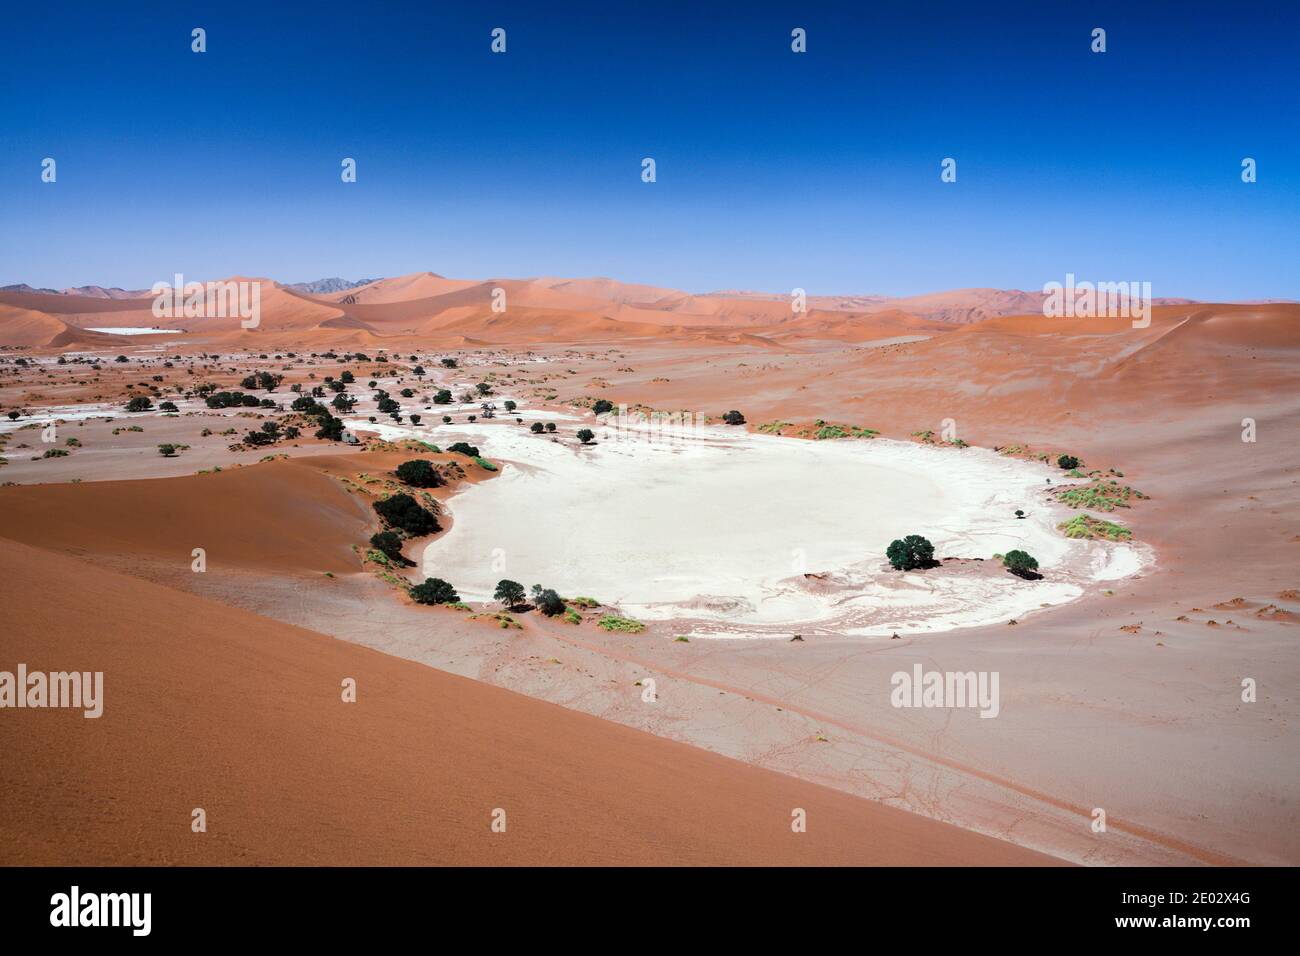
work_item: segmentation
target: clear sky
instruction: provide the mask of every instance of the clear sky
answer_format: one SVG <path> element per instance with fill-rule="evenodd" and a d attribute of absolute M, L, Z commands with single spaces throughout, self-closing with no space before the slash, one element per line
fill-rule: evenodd
<path fill-rule="evenodd" d="M 425 270 L 466 278 L 599 275 L 688 289 L 908 294 L 967 286 L 1039 288 L 1049 280 L 1152 281 L 1154 295 L 1209 299 L 1300 298 L 1300 4 L 1293 2 L 809 2 L 475 2 L 8 4 L 0 77 L 0 284 L 148 286 L 182 271 L 189 279 L 244 274 L 296 281 L 336 275 L 352 279 Z M 489 52 L 491 28 L 507 29 L 507 54 Z M 1242 158 L 1258 160 L 1258 183 L 1241 183 Z M 191 53 L 190 30 L 206 28 L 208 52 Z M 342 158 L 357 159 L 358 182 L 340 182 Z M 806 28 L 808 53 L 791 53 L 792 28 Z M 1107 53 L 1090 52 L 1092 28 L 1107 29 Z M 57 159 L 57 183 L 40 182 L 42 158 Z M 939 181 L 943 158 L 957 159 L 957 183 Z M 657 160 L 657 183 L 641 182 L 642 157 Z"/>

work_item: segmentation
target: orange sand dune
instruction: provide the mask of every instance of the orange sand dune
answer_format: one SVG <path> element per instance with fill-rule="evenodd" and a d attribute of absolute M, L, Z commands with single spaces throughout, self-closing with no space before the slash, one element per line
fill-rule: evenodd
<path fill-rule="evenodd" d="M 274 569 L 279 572 L 352 572 L 359 564 L 350 544 L 365 544 L 375 517 L 368 504 L 351 497 L 341 485 L 322 473 L 332 463 L 301 459 L 297 462 L 277 461 L 205 475 L 145 480 L 23 485 L 0 488 L 0 508 L 5 514 L 3 533 L 14 539 L 80 555 L 121 556 L 128 559 L 173 560 L 181 570 L 190 565 L 192 548 L 205 548 L 209 565 Z M 357 463 L 354 471 L 383 464 L 377 460 Z"/>
<path fill-rule="evenodd" d="M 654 303 L 669 297 L 681 296 L 681 292 L 673 289 L 623 282 L 603 277 L 596 277 L 581 279 L 553 277 L 543 277 L 532 281 L 541 286 L 576 295 L 583 298 L 604 300 L 617 303 L 652 308 Z"/>
<path fill-rule="evenodd" d="M 438 296 L 477 284 L 472 280 L 462 280 L 450 279 L 428 271 L 377 280 L 368 284 L 339 292 L 311 298 L 336 304 L 344 303 L 365 305 L 412 301 Z"/>
<path fill-rule="evenodd" d="M 0 344 L 11 346 L 24 346 L 42 348 L 63 348 L 76 345 L 112 344 L 116 337 L 107 334 L 85 331 L 56 316 L 32 309 L 0 304 L 0 328 L 2 336 Z"/>
<path fill-rule="evenodd" d="M 38 311 L 48 314 L 64 316 L 95 315 L 98 323 L 123 325 L 131 323 L 119 322 L 117 316 L 104 316 L 99 313 L 149 313 L 153 302 L 152 298 L 115 299 L 84 295 L 38 293 L 34 292 L 0 292 L 0 304 Z"/>
<path fill-rule="evenodd" d="M 79 710 L 9 710 L 0 726 L 0 862 L 7 865 L 164 864 L 1046 864 L 1054 860 L 1005 843 L 288 625 L 8 540 L 0 541 L 0 579 L 7 624 L 0 632 L 0 660 L 34 669 L 103 672 L 103 716 L 87 721 Z M 807 833 L 793 833 L 790 824 L 795 807 L 806 811 Z M 206 814 L 206 833 L 190 830 L 195 807 Z M 356 683 L 357 702 L 340 699 L 345 678 Z M 506 832 L 490 829 L 504 810 Z M 53 581 L 69 582 L 56 596 L 48 589 Z"/>

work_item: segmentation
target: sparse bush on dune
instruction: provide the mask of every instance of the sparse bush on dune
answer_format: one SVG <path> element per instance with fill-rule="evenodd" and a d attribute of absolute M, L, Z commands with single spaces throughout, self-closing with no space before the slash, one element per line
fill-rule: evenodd
<path fill-rule="evenodd" d="M 614 406 L 611 402 L 605 399 L 599 399 L 593 404 L 592 408 L 593 414 L 598 415 L 605 414 L 613 410 Z"/>
<path fill-rule="evenodd" d="M 1111 479 L 1099 478 L 1086 485 L 1067 488 L 1056 493 L 1059 501 L 1073 508 L 1087 508 L 1113 512 L 1117 508 L 1129 508 L 1131 499 L 1145 499 L 1149 496 L 1129 486 L 1123 486 Z"/>
<path fill-rule="evenodd" d="M 374 503 L 373 508 L 389 526 L 404 531 L 411 536 L 419 536 L 437 532 L 441 529 L 435 515 L 424 507 L 412 497 L 404 493 L 398 493 Z"/>
<path fill-rule="evenodd" d="M 602 616 L 597 622 L 598 626 L 607 631 L 626 633 L 642 633 L 645 629 L 645 624 L 632 619 L 610 614 Z"/>
<path fill-rule="evenodd" d="M 1058 525 L 1058 529 L 1068 537 L 1079 539 L 1092 539 L 1097 538 L 1115 541 L 1132 539 L 1132 530 L 1113 522 L 1082 514 Z"/>
<path fill-rule="evenodd" d="M 1057 462 L 1058 466 L 1063 470 L 1073 470 L 1079 468 L 1081 463 L 1079 458 L 1071 455 L 1064 454 L 1058 457 Z"/>
<path fill-rule="evenodd" d="M 419 604 L 432 605 L 458 603 L 460 599 L 454 587 L 449 583 L 439 578 L 427 578 L 424 582 L 411 587 L 409 592 L 412 598 Z"/>
<path fill-rule="evenodd" d="M 887 548 L 886 555 L 891 565 L 897 570 L 906 571 L 934 566 L 934 547 L 927 539 L 919 535 L 909 535 L 901 539 L 895 539 Z"/>
<path fill-rule="evenodd" d="M 448 446 L 449 452 L 462 454 L 474 458 L 478 458 L 480 453 L 478 448 L 465 442 L 457 442 Z"/>
<path fill-rule="evenodd" d="M 158 453 L 164 457 L 176 457 L 177 447 L 173 444 L 168 443 L 158 444 Z"/>
<path fill-rule="evenodd" d="M 745 424 L 745 418 L 743 414 L 737 410 L 730 410 L 721 417 L 726 424 L 736 426 Z"/>
<path fill-rule="evenodd" d="M 436 468 L 429 461 L 421 459 L 414 459 L 402 463 L 396 468 L 395 472 L 398 479 L 409 486 L 423 488 L 437 487 L 444 484 L 442 477 Z"/>

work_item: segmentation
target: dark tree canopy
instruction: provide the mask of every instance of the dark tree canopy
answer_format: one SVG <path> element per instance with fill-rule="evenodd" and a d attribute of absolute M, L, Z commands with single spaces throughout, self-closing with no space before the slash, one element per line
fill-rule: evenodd
<path fill-rule="evenodd" d="M 404 493 L 399 493 L 374 503 L 374 509 L 387 524 L 415 537 L 440 531 L 440 526 L 434 514 L 425 508 L 411 496 Z"/>
<path fill-rule="evenodd" d="M 508 579 L 502 579 L 498 584 L 494 593 L 494 599 L 499 601 L 507 608 L 522 604 L 526 597 L 526 590 L 522 584 Z"/>
<path fill-rule="evenodd" d="M 1037 578 L 1038 561 L 1030 554 L 1022 550 L 1010 550 L 1003 557 L 1004 566 L 1010 571 L 1018 576 L 1025 577 Z"/>
<path fill-rule="evenodd" d="M 457 442 L 448 446 L 448 451 L 454 453 L 459 453 L 471 457 L 479 457 L 480 453 L 477 447 L 464 442 Z"/>
<path fill-rule="evenodd" d="M 594 432 L 586 428 L 582 428 L 576 433 L 576 437 L 584 444 L 590 444 L 595 438 Z"/>
<path fill-rule="evenodd" d="M 594 403 L 592 410 L 595 415 L 599 415 L 607 413 L 613 410 L 613 404 L 609 401 L 601 398 Z"/>
<path fill-rule="evenodd" d="M 426 488 L 437 487 L 444 483 L 442 477 L 436 468 L 428 460 L 416 459 L 401 463 L 396 469 L 396 474 L 399 480 L 412 487 Z"/>
<path fill-rule="evenodd" d="M 439 578 L 427 578 L 423 583 L 415 585 L 410 589 L 410 595 L 417 603 L 431 605 L 460 602 L 459 596 L 451 584 Z"/>
<path fill-rule="evenodd" d="M 382 553 L 390 559 L 406 566 L 414 566 L 414 563 L 405 557 L 402 552 L 402 538 L 393 531 L 385 530 L 372 535 L 370 542 L 371 546 Z"/>
<path fill-rule="evenodd" d="M 934 548 L 931 542 L 919 535 L 909 535 L 902 539 L 895 539 L 887 548 L 887 558 L 895 569 L 905 571 L 928 567 L 934 564 Z"/>
<path fill-rule="evenodd" d="M 745 424 L 745 418 L 742 413 L 736 410 L 730 410 L 722 416 L 724 422 L 729 425 L 740 425 Z"/>
<path fill-rule="evenodd" d="M 562 613 L 566 610 L 566 605 L 556 591 L 548 588 L 544 589 L 539 585 L 535 584 L 532 589 L 534 603 L 540 612 L 547 616 L 555 616 Z"/>

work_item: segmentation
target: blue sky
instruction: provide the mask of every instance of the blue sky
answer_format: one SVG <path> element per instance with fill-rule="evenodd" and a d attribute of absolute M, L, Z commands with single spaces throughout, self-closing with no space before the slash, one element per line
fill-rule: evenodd
<path fill-rule="evenodd" d="M 569 3 L 552 3 L 340 4 L 25 4 L 6 11 L 7 50 L 0 63 L 0 284 L 148 286 L 179 271 L 194 279 L 244 273 L 294 281 L 334 275 L 355 278 L 428 270 L 459 277 L 599 275 L 682 288 L 905 294 L 968 286 L 1037 288 L 1072 271 L 1081 279 L 1152 281 L 1154 294 L 1225 300 L 1300 294 L 1300 4 L 1170 3 Z M 1259 182 L 1242 184 L 1239 166 L 1244 156 L 1258 160 Z M 208 53 L 190 53 L 190 29 L 207 29 Z M 490 54 L 490 30 L 506 28 L 508 53 Z M 40 183 L 43 157 L 58 160 L 58 183 Z M 808 53 L 790 52 L 790 30 L 808 30 Z M 340 182 L 341 158 L 357 159 L 358 182 Z M 957 183 L 939 181 L 942 158 L 957 159 Z M 1107 29 L 1107 53 L 1089 51 L 1095 26 Z M 640 181 L 644 156 L 656 158 L 658 182 Z"/>

